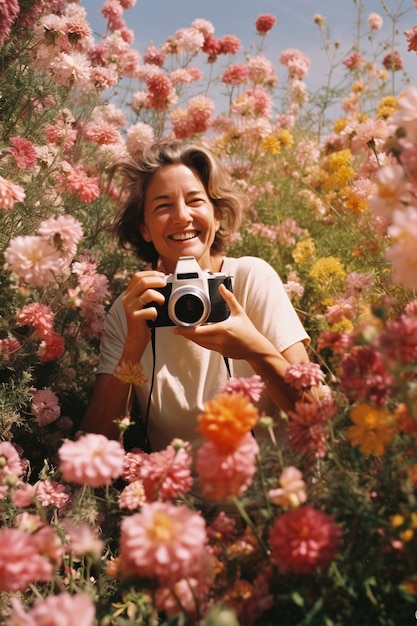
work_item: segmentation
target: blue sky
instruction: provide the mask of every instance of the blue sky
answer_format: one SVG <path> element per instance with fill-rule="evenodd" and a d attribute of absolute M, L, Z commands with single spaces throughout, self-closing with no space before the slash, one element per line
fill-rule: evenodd
<path fill-rule="evenodd" d="M 393 24 L 384 11 L 383 4 L 394 14 L 399 16 L 397 23 L 396 49 L 401 53 L 407 73 L 413 84 L 417 86 L 417 53 L 407 51 L 407 45 L 403 33 L 417 24 L 417 14 L 413 0 L 137 0 L 135 7 L 124 12 L 124 17 L 128 27 L 135 32 L 134 46 L 143 54 L 151 41 L 158 46 L 179 28 L 190 26 L 195 18 L 205 18 L 213 23 L 217 38 L 231 33 L 239 37 L 245 50 L 250 52 L 251 48 L 258 40 L 254 26 L 257 15 L 271 12 L 277 19 L 274 29 L 267 35 L 264 51 L 266 57 L 275 64 L 280 82 L 286 79 L 286 71 L 278 62 L 279 53 L 286 48 L 297 48 L 310 58 L 311 64 L 306 83 L 313 92 L 325 84 L 329 67 L 322 49 L 322 43 L 318 28 L 313 22 L 313 16 L 318 13 L 324 16 L 329 27 L 331 40 L 340 42 L 341 60 L 344 52 L 348 52 L 354 41 L 358 19 L 358 5 L 363 5 L 364 37 L 361 43 L 367 47 L 367 16 L 373 11 L 383 16 L 384 24 L 377 38 L 380 43 L 389 43 L 393 34 Z M 103 34 L 104 21 L 100 14 L 101 0 L 81 0 L 81 5 L 87 9 L 89 22 L 96 33 Z"/>

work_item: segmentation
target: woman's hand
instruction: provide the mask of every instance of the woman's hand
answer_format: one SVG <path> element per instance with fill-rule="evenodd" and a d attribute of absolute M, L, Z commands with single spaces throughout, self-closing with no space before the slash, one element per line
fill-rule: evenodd
<path fill-rule="evenodd" d="M 160 304 L 164 304 L 164 296 L 157 289 L 166 286 L 166 275 L 161 272 L 153 270 L 145 270 L 134 274 L 122 298 L 123 307 L 125 311 L 127 323 L 127 334 L 123 356 L 123 359 L 133 361 L 140 359 L 151 337 L 150 329 L 147 322 L 156 318 L 157 314 L 156 308 L 148 305 L 153 302 Z"/>
<path fill-rule="evenodd" d="M 272 345 L 256 328 L 232 292 L 227 289 L 224 285 L 220 285 L 219 290 L 220 294 L 226 301 L 230 309 L 230 316 L 224 321 L 212 324 L 207 324 L 194 327 L 178 327 L 174 329 L 174 333 L 184 336 L 205 348 L 216 351 L 229 358 L 250 360 L 255 355 L 273 349 Z"/>

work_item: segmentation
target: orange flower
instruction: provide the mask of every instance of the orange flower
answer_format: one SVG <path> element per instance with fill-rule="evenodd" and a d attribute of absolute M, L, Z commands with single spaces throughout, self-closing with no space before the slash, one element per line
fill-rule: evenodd
<path fill-rule="evenodd" d="M 355 425 L 347 428 L 347 436 L 352 445 L 359 446 L 361 450 L 366 456 L 375 453 L 380 456 L 384 455 L 387 447 L 397 433 L 397 426 L 394 417 L 383 407 L 378 408 L 367 404 L 360 404 L 352 410 L 350 417 Z"/>
<path fill-rule="evenodd" d="M 247 433 L 252 430 L 259 420 L 259 416 L 258 409 L 251 403 L 247 397 L 241 394 L 236 394 L 222 393 L 205 403 L 205 411 L 197 417 L 199 425 L 196 430 L 205 438 L 224 451 L 232 452 L 237 446 L 241 438 Z"/>
<path fill-rule="evenodd" d="M 113 375 L 124 383 L 136 385 L 139 386 L 148 381 L 145 375 L 144 377 L 143 369 L 140 363 L 135 363 L 123 361 L 122 360 L 116 368 Z"/>

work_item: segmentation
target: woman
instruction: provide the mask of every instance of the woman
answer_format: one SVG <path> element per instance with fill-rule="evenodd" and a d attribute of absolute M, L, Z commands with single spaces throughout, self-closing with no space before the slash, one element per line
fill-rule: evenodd
<path fill-rule="evenodd" d="M 309 340 L 276 272 L 263 260 L 253 257 L 231 258 L 224 256 L 225 244 L 240 224 L 241 206 L 239 199 L 224 182 L 224 173 L 212 154 L 204 148 L 175 141 L 160 141 L 145 150 L 138 161 L 121 164 L 115 168 L 124 176 L 124 185 L 119 202 L 120 209 L 116 229 L 120 245 L 133 247 L 137 255 L 153 268 L 135 273 L 127 289 L 114 303 L 106 319 L 96 383 L 90 405 L 81 426 L 82 430 L 102 433 L 111 438 L 119 438 L 118 422 L 125 414 L 130 386 L 115 375 L 116 368 L 141 363 L 147 382 L 135 388 L 142 416 L 147 415 L 147 430 L 152 450 L 164 449 L 175 437 L 187 440 L 195 447 L 200 441 L 195 431 L 197 415 L 203 411 L 204 402 L 216 395 L 227 381 L 228 373 L 224 358 L 228 361 L 232 377 L 248 377 L 258 373 L 266 386 L 258 408 L 269 416 L 291 409 L 296 399 L 294 393 L 284 381 L 285 371 L 291 363 L 308 361 L 305 345 Z M 230 309 L 230 316 L 222 321 L 190 327 L 175 326 L 157 327 L 152 342 L 150 324 L 158 315 L 154 304 L 163 305 L 164 296 L 159 289 L 166 287 L 167 275 L 174 272 L 180 257 L 194 257 L 201 268 L 233 277 L 233 293 L 221 284 L 218 291 Z"/>

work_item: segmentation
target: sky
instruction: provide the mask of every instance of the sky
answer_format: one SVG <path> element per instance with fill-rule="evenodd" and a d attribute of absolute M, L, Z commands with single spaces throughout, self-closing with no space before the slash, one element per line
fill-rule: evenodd
<path fill-rule="evenodd" d="M 362 20 L 364 25 L 361 45 L 369 48 L 367 37 L 369 32 L 367 18 L 370 13 L 377 12 L 384 20 L 383 28 L 377 34 L 377 42 L 389 44 L 396 29 L 395 48 L 401 53 L 406 73 L 411 83 L 417 86 L 417 52 L 407 52 L 407 43 L 403 33 L 417 24 L 417 11 L 414 7 L 414 0 L 137 0 L 133 8 L 124 11 L 123 17 L 135 36 L 134 46 L 143 55 L 150 42 L 158 46 L 166 41 L 167 37 L 174 35 L 177 29 L 190 26 L 195 18 L 203 18 L 211 21 L 215 29 L 214 35 L 220 38 L 227 34 L 233 34 L 239 37 L 244 50 L 250 53 L 259 42 L 255 27 L 256 18 L 265 12 L 275 15 L 277 22 L 265 39 L 264 54 L 276 67 L 279 82 L 286 81 L 286 69 L 277 61 L 282 50 L 289 48 L 298 48 L 311 60 L 309 75 L 304 79 L 310 91 L 315 92 L 326 83 L 330 67 L 323 49 L 323 44 L 318 27 L 314 24 L 313 15 L 319 14 L 325 17 L 331 41 L 340 44 L 338 69 L 345 53 L 349 52 L 354 41 L 358 23 L 358 7 L 363 5 Z M 81 0 L 80 4 L 87 9 L 87 18 L 96 35 L 103 35 L 105 23 L 100 13 L 102 0 Z M 395 26 L 384 10 L 384 5 L 397 19 Z M 378 54 L 378 59 L 382 60 L 383 54 Z M 400 75 L 394 79 L 399 83 Z"/>

